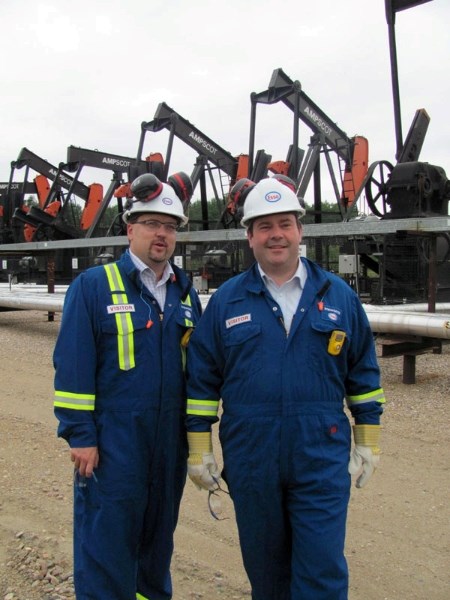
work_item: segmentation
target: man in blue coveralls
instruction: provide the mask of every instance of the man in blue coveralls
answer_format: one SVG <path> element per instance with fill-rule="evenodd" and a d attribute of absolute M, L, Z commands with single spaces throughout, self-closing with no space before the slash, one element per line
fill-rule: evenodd
<path fill-rule="evenodd" d="M 130 185 L 135 198 L 123 213 L 130 247 L 117 262 L 88 269 L 74 280 L 66 295 L 60 331 L 54 352 L 55 376 L 55 414 L 59 421 L 58 434 L 68 441 L 75 470 L 74 523 L 74 581 L 77 600 L 166 600 L 172 598 L 170 570 L 174 534 L 186 473 L 187 446 L 184 422 L 186 395 L 183 371 L 187 340 L 200 315 L 201 309 L 198 297 L 186 275 L 169 261 L 175 249 L 177 228 L 187 222 L 181 199 L 188 202 L 193 189 L 185 173 L 168 178 L 174 186 L 161 182 L 152 174 L 143 174 Z"/>
<path fill-rule="evenodd" d="M 242 185 L 243 221 L 256 262 L 248 271 L 227 281 L 212 296 L 189 345 L 187 424 L 189 449 L 188 474 L 197 487 L 212 490 L 217 489 L 220 475 L 212 449 L 211 426 L 218 421 L 219 399 L 223 409 L 219 430 L 224 462 L 223 478 L 227 483 L 234 503 L 244 565 L 251 584 L 253 600 L 346 600 L 348 592 L 348 571 L 344 553 L 346 522 L 352 474 L 357 474 L 356 487 L 364 486 L 379 462 L 380 417 L 384 400 L 373 337 L 366 314 L 355 292 L 341 279 L 298 255 L 303 230 L 299 219 L 304 213 L 289 179 L 272 177 Z M 351 452 L 351 425 L 344 411 L 344 398 L 353 418 L 354 447 Z"/>

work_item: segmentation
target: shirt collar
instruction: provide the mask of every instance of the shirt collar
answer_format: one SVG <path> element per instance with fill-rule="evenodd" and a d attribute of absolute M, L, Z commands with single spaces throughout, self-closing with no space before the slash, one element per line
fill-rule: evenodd
<path fill-rule="evenodd" d="M 130 256 L 134 265 L 141 275 L 144 272 L 151 274 L 156 281 L 156 275 L 154 271 L 147 265 L 136 255 L 130 250 L 129 251 Z M 175 278 L 175 274 L 171 265 L 170 262 L 166 262 L 163 274 L 159 282 L 161 284 L 166 283 L 170 279 L 172 282 Z"/>
<path fill-rule="evenodd" d="M 296 271 L 290 279 L 284 283 L 289 283 L 297 279 L 300 289 L 303 289 L 306 281 L 307 276 L 307 272 L 305 267 L 302 262 L 301 258 L 299 258 L 298 265 Z M 270 281 L 274 283 L 272 279 L 264 272 L 259 263 L 257 263 L 258 269 L 261 276 L 264 282 L 266 283 Z"/>

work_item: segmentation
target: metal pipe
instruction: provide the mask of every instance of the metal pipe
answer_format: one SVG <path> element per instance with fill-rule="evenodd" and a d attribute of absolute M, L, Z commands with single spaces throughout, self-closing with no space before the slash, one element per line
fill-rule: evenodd
<path fill-rule="evenodd" d="M 11 291 L 12 292 L 0 292 L 0 306 L 21 310 L 42 310 L 54 312 L 62 312 L 64 301 L 64 295 L 60 294 L 36 293 L 19 293 Z"/>
<path fill-rule="evenodd" d="M 393 333 L 407 335 L 417 335 L 439 339 L 450 339 L 450 315 L 433 313 L 427 314 L 406 314 L 399 309 L 395 310 L 373 310 L 372 305 L 363 305 L 373 331 L 381 333 Z"/>
<path fill-rule="evenodd" d="M 370 304 L 364 305 L 367 311 L 393 312 L 397 313 L 412 312 L 422 313 L 426 314 L 429 313 L 427 303 L 409 303 L 405 304 L 387 305 Z M 447 312 L 450 313 L 450 302 L 440 302 L 436 304 L 435 313 L 443 313 Z"/>
<path fill-rule="evenodd" d="M 379 306 L 364 304 L 364 308 L 368 317 L 373 332 L 418 335 L 440 339 L 450 339 L 450 314 L 441 314 L 433 313 L 411 314 L 409 305 L 387 306 Z M 28 310 L 42 310 L 62 313 L 64 300 L 64 293 L 49 294 L 37 291 L 30 292 L 0 291 L 0 305 L 9 308 Z M 210 297 L 209 295 L 201 295 L 202 306 L 205 308 Z M 438 310 L 443 305 L 437 305 Z M 449 303 L 444 304 L 448 309 Z M 414 308 L 423 306 L 419 304 Z"/>
<path fill-rule="evenodd" d="M 386 18 L 388 26 L 388 30 L 391 70 L 391 76 L 393 96 L 394 117 L 396 137 L 396 159 L 399 160 L 403 146 L 401 115 L 401 108 L 399 86 L 398 72 L 397 57 L 395 35 L 395 11 L 392 5 L 392 0 L 385 0 L 385 6 Z"/>

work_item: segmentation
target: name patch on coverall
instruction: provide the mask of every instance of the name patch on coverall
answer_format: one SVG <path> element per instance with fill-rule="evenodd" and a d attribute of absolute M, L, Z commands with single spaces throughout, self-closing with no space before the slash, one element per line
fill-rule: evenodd
<path fill-rule="evenodd" d="M 119 304 L 115 305 L 108 305 L 107 308 L 107 313 L 109 314 L 120 313 L 124 313 L 135 312 L 135 305 L 133 304 Z"/>
<path fill-rule="evenodd" d="M 245 322 L 251 321 L 251 315 L 250 313 L 234 317 L 226 320 L 225 325 L 226 323 L 226 328 L 230 328 L 238 324 Z"/>

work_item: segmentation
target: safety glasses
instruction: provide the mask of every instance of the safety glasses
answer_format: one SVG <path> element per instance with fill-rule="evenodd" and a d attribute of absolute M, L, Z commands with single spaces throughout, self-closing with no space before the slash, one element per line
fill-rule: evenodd
<path fill-rule="evenodd" d="M 75 487 L 79 488 L 83 488 L 87 487 L 87 480 L 88 478 L 84 476 L 81 476 L 78 470 L 79 469 L 74 469 L 74 471 L 73 478 Z M 95 472 L 92 473 L 92 478 L 95 483 L 98 483 L 98 480 L 95 474 Z"/>
<path fill-rule="evenodd" d="M 179 227 L 177 223 L 171 222 L 163 222 L 158 220 L 150 219 L 145 220 L 137 221 L 131 224 L 142 225 L 150 231 L 159 231 L 160 227 L 167 233 L 172 233 L 172 234 L 176 233 Z"/>

